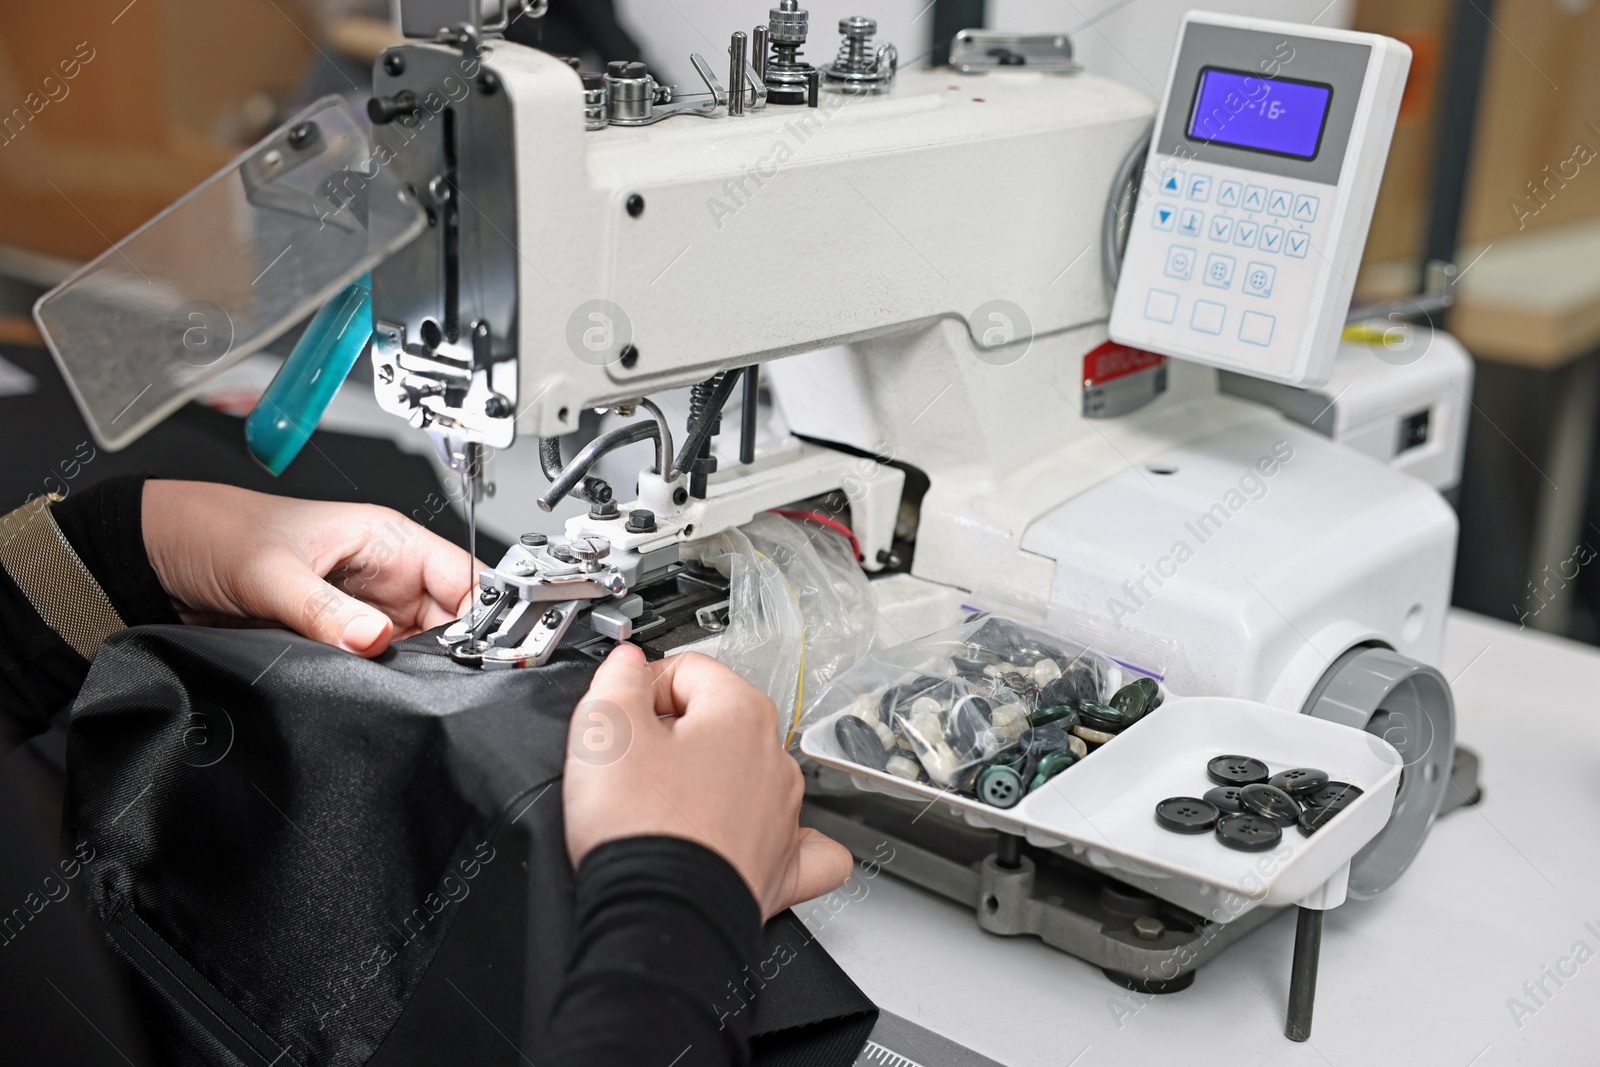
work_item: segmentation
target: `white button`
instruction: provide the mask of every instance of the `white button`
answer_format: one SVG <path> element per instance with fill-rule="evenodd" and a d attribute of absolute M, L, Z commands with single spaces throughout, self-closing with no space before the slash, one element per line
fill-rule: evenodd
<path fill-rule="evenodd" d="M 1203 202 L 1208 199 L 1210 192 L 1212 179 L 1206 175 L 1193 175 L 1189 179 L 1186 197 L 1192 201 Z"/>
<path fill-rule="evenodd" d="M 1231 285 L 1235 264 L 1235 257 L 1212 252 L 1208 257 L 1203 279 L 1205 285 L 1226 289 Z"/>
<path fill-rule="evenodd" d="M 1181 194 L 1181 177 L 1177 172 L 1172 172 L 1163 177 L 1159 185 L 1159 189 L 1162 194 L 1175 197 Z"/>
<path fill-rule="evenodd" d="M 1204 217 L 1204 213 L 1196 209 L 1184 209 L 1180 215 L 1177 231 L 1180 235 L 1191 238 L 1198 238 L 1201 233 Z"/>
<path fill-rule="evenodd" d="M 1309 223 L 1314 222 L 1317 214 L 1319 203 L 1319 198 L 1311 195 L 1301 195 L 1296 198 L 1292 216 L 1297 220 Z"/>
<path fill-rule="evenodd" d="M 1184 246 L 1171 246 L 1166 257 L 1165 270 L 1166 275 L 1175 279 L 1187 281 L 1191 276 L 1195 259 L 1195 250 Z"/>
<path fill-rule="evenodd" d="M 1178 296 L 1174 293 L 1166 291 L 1151 289 L 1148 294 L 1144 313 L 1146 318 L 1154 321 L 1171 324 L 1175 319 L 1178 302 Z"/>
<path fill-rule="evenodd" d="M 1234 220 L 1227 216 L 1218 215 L 1211 218 L 1209 230 L 1211 240 L 1226 243 L 1231 239 L 1234 224 Z"/>
<path fill-rule="evenodd" d="M 1271 214 L 1282 217 L 1287 217 L 1290 213 L 1293 197 L 1287 190 L 1272 190 L 1268 202 L 1267 209 Z"/>
<path fill-rule="evenodd" d="M 1275 316 L 1253 312 L 1245 312 L 1242 317 L 1240 326 L 1239 339 L 1244 342 L 1261 346 L 1270 345 L 1275 323 Z"/>
<path fill-rule="evenodd" d="M 1257 262 L 1252 262 L 1247 265 L 1242 284 L 1245 293 L 1264 297 L 1270 297 L 1275 278 L 1275 270 L 1272 266 Z"/>
<path fill-rule="evenodd" d="M 1268 226 L 1261 229 L 1259 243 L 1259 248 L 1266 252 L 1279 252 L 1282 248 L 1285 231 L 1277 226 Z"/>
<path fill-rule="evenodd" d="M 1254 247 L 1259 226 L 1257 223 L 1239 219 L 1235 227 L 1234 244 L 1245 248 Z"/>
<path fill-rule="evenodd" d="M 1217 205 L 1228 208 L 1237 208 L 1240 204 L 1242 193 L 1242 186 L 1240 182 L 1230 180 L 1219 183 L 1217 197 Z"/>
<path fill-rule="evenodd" d="M 1243 206 L 1246 211 L 1258 211 L 1265 210 L 1267 191 L 1263 186 L 1249 185 L 1244 192 Z"/>
<path fill-rule="evenodd" d="M 1193 330 L 1219 336 L 1223 328 L 1226 310 L 1224 305 L 1210 301 L 1200 300 L 1195 303 L 1191 324 Z"/>
<path fill-rule="evenodd" d="M 1177 208 L 1159 203 L 1153 206 L 1152 215 L 1152 227 L 1157 230 L 1170 232 L 1174 227 L 1177 216 Z"/>
<path fill-rule="evenodd" d="M 1303 231 L 1290 231 L 1286 238 L 1285 255 L 1297 258 L 1305 258 L 1309 249 L 1309 234 Z"/>

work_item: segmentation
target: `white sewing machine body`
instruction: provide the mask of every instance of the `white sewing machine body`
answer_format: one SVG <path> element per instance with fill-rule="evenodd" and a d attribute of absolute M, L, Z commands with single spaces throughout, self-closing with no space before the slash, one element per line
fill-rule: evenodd
<path fill-rule="evenodd" d="M 1296 427 L 1268 408 L 1219 394 L 1213 370 L 1174 362 L 1165 394 L 1122 418 L 1082 417 L 1082 356 L 1105 340 L 1110 297 L 1097 264 L 1101 211 L 1118 165 L 1154 112 L 1144 95 L 1091 74 L 901 72 L 890 90 L 860 97 L 825 90 L 818 108 L 771 107 L 739 117 L 679 118 L 646 128 L 583 129 L 579 77 L 552 56 L 500 43 L 483 59 L 505 94 L 473 94 L 464 109 L 509 107 L 511 143 L 463 155 L 457 179 L 463 201 L 483 209 L 515 159 L 515 249 L 484 214 L 461 213 L 475 240 L 516 277 L 515 336 L 495 341 L 516 356 L 483 373 L 519 414 L 490 422 L 483 444 L 508 445 L 513 432 L 543 436 L 573 431 L 582 408 L 606 406 L 764 362 L 793 431 L 912 465 L 927 473 L 912 575 L 1047 614 L 1054 607 L 1086 612 L 1180 641 L 1186 656 L 1172 683 L 1181 691 L 1246 696 L 1297 711 L 1328 663 L 1359 643 L 1382 643 L 1427 663 L 1437 658 L 1453 560 L 1454 515 L 1431 488 Z M 879 570 L 899 509 L 899 471 L 805 442 L 782 458 L 759 456 L 748 471 L 712 474 L 707 498 L 673 503 L 671 485 L 643 471 L 637 505 L 655 512 L 655 534 L 627 535 L 622 520 L 573 520 L 568 534 L 606 536 L 616 548 L 646 548 L 714 534 L 763 510 L 838 488 L 848 495 L 866 569 Z M 375 319 L 419 336 L 424 319 L 445 320 L 443 285 L 417 290 L 417 260 L 442 254 L 424 238 L 373 272 Z M 575 352 L 568 328 L 576 309 L 602 299 L 632 324 L 599 353 Z M 1295 456 L 1262 502 L 1229 509 L 1228 485 L 1283 446 Z M 984 304 L 997 299 L 1022 309 L 1032 327 L 1009 346 L 985 347 Z M 491 271 L 463 269 L 460 318 L 491 302 Z M 1184 537 L 1196 552 L 1158 586 L 1148 576 Z M 455 65 L 461 54 L 440 44 L 404 48 Z M 1207 509 L 1226 508 L 1229 534 L 1201 547 L 1199 537 L 1221 525 Z M 379 383 L 379 399 L 399 409 L 404 391 Z M 433 165 L 433 148 L 419 138 L 415 166 Z M 628 342 L 638 355 L 628 366 L 618 356 Z"/>

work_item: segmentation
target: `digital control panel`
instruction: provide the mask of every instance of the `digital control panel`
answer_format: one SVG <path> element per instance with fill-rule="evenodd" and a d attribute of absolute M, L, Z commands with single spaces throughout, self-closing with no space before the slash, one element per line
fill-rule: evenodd
<path fill-rule="evenodd" d="M 1331 373 L 1410 62 L 1410 49 L 1389 37 L 1296 24 L 1191 12 L 1185 19 L 1131 223 L 1109 331 L 1116 342 L 1291 384 L 1317 384 Z"/>

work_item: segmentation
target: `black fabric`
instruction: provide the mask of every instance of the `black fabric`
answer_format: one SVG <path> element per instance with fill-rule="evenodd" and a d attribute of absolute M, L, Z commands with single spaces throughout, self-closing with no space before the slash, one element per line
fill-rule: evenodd
<path fill-rule="evenodd" d="M 158 1061 L 181 1064 L 633 1063 L 681 1055 L 680 1065 L 743 1062 L 748 1034 L 762 1033 L 760 1062 L 849 1063 L 870 1030 L 873 1007 L 813 942 L 784 973 L 785 995 L 756 997 L 752 1010 L 729 1013 L 727 993 L 765 965 L 755 904 L 734 869 L 702 847 L 674 839 L 634 839 L 595 850 L 574 879 L 564 852 L 559 783 L 569 714 L 594 672 L 592 660 L 567 652 L 537 670 L 486 672 L 456 666 L 426 634 L 370 662 L 276 631 L 149 627 L 117 634 L 103 649 L 72 712 L 65 839 L 94 849 L 83 883 L 109 940 L 140 977 L 136 984 Z M 788 1050 L 826 1046 L 832 1059 L 782 1060 Z"/>
<path fill-rule="evenodd" d="M 121 476 L 75 492 L 50 507 L 55 521 L 86 567 L 99 582 L 125 624 L 177 623 L 177 616 L 145 554 L 142 530 L 142 499 L 144 476 Z M 7 571 L 0 571 L 0 716 L 0 752 L 8 751 L 23 739 L 48 727 L 51 716 L 70 703 L 88 671 L 88 662 L 47 625 Z M 0 531 L 0 538 L 15 536 L 10 526 Z"/>
<path fill-rule="evenodd" d="M 58 526 L 110 599 L 126 625 L 179 624 L 179 616 L 147 557 L 143 535 L 143 493 L 147 475 L 133 474 L 113 477 L 68 497 L 50 508 Z"/>

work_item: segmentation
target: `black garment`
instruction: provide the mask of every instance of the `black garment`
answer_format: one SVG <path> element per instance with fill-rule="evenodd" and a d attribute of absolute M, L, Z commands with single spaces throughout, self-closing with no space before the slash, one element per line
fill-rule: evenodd
<path fill-rule="evenodd" d="M 145 554 L 142 531 L 143 477 L 125 476 L 72 492 L 65 500 L 50 506 L 57 524 L 127 625 L 177 623 L 179 619 Z M 8 573 L 0 569 L 0 751 L 8 751 L 23 739 L 46 729 L 52 716 L 70 704 L 83 681 L 90 665 L 43 621 Z M 11 536 L 11 529 L 4 529 L 0 536 Z"/>
<path fill-rule="evenodd" d="M 293 736 L 234 700 L 235 752 L 205 778 L 210 751 L 194 756 L 194 697 L 212 683 L 247 689 L 223 669 L 232 647 L 259 651 L 267 638 L 378 680 L 386 668 L 277 632 L 159 628 L 118 634 L 101 650 L 92 682 L 75 710 L 71 735 L 68 849 L 89 848 L 86 884 L 123 956 L 152 955 L 181 970 L 182 962 L 148 939 L 138 913 L 183 916 L 164 936 L 194 935 L 199 959 L 223 962 L 213 980 L 244 1014 L 280 1018 L 306 997 L 288 982 L 307 973 L 308 953 L 338 938 L 353 864 L 364 862 L 363 842 L 382 854 L 361 890 L 386 886 L 409 903 L 428 895 L 460 855 L 476 811 L 447 799 L 483 787 L 464 778 L 494 776 L 482 767 L 451 763 L 436 743 L 452 719 L 415 717 L 410 729 L 362 729 L 359 721 L 331 714 L 321 718 L 346 728 Z M 730 983 L 760 960 L 760 916 L 753 898 L 733 867 L 701 846 L 668 837 L 614 841 L 589 855 L 571 883 L 568 951 L 546 961 L 553 1011 L 537 1052 L 541 1063 L 639 1064 L 745 1062 L 751 1013 L 718 1014 Z M 60 527 L 129 625 L 177 620 L 142 548 L 142 479 L 129 477 L 84 490 L 52 508 Z M 0 697 L 11 738 L 40 731 L 83 681 L 89 665 L 45 625 L 8 574 L 0 572 Z M 317 840 L 346 847 L 342 870 L 300 844 L 306 820 L 275 822 L 270 809 L 294 801 L 317 744 L 332 745 L 344 778 L 327 777 L 318 798 L 338 830 Z M 235 880 L 241 872 L 326 890 L 323 900 L 276 900 L 263 891 L 255 926 L 248 908 L 228 910 L 228 927 L 207 926 L 216 911 L 175 909 L 172 896 L 203 885 L 194 902 L 210 906 L 266 885 Z M 547 790 L 559 773 L 567 717 L 593 666 L 575 659 L 562 669 L 564 705 L 526 709 L 539 722 Z M 386 1009 L 345 1030 L 346 1044 L 328 1043 L 309 1061 L 361 1062 L 380 1045 L 405 997 L 391 995 Z M 151 646 L 209 650 L 180 676 L 149 670 Z M 432 957 L 431 949 L 387 970 L 392 994 L 410 993 Z M 314 869 L 299 884 L 291 867 L 262 869 L 255 861 L 273 848 Z M 311 721 L 321 709 L 315 688 L 295 694 L 293 682 L 279 712 L 297 703 Z M 228 989 L 225 964 L 269 976 L 250 989 Z M 536 861 L 565 870 L 558 820 L 555 834 Z M 174 1019 L 172 999 L 146 992 L 145 1014 Z M 145 812 L 190 812 L 182 825 L 143 821 Z M 391 788 L 389 809 L 374 808 L 364 785 Z M 256 779 L 230 790 L 218 784 L 249 769 Z M 164 755 L 150 747 L 161 737 L 177 744 Z M 183 836 L 195 827 L 219 832 L 214 838 Z M 325 1040 L 314 1023 L 297 1039 Z M 248 1040 L 249 1024 L 223 1013 Z M 357 907 L 381 908 L 385 900 L 359 899 Z M 77 834 L 84 826 L 102 833 L 97 841 Z M 298 970 L 274 969 L 274 961 L 298 962 Z M 304 1062 L 305 1044 L 284 1062 Z M 312 1002 L 326 1016 L 334 999 Z M 479 728 L 465 716 L 460 721 L 468 735 Z M 247 760 L 247 733 L 259 744 Z"/>

